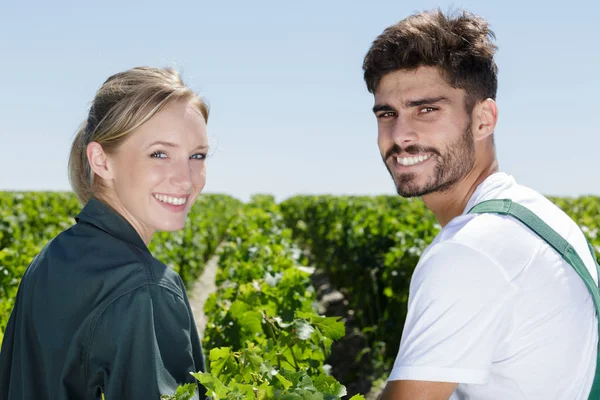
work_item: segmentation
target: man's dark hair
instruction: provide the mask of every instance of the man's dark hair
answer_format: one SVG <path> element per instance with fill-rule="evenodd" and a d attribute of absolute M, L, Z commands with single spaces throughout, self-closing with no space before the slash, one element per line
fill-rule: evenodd
<path fill-rule="evenodd" d="M 424 65 L 438 67 L 443 76 L 452 87 L 463 89 L 467 92 L 466 108 L 469 113 L 476 102 L 489 98 L 495 99 L 497 88 L 497 67 L 493 58 L 497 48 L 491 41 L 495 36 L 484 19 L 464 11 L 455 16 L 445 15 L 439 9 L 413 15 L 386 29 L 375 40 L 365 57 L 363 67 L 365 80 L 369 92 L 374 93 L 384 75 L 397 70 L 412 70 Z"/>

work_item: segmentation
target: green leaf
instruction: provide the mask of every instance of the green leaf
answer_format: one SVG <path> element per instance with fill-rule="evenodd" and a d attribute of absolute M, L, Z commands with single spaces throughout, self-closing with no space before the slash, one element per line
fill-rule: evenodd
<path fill-rule="evenodd" d="M 295 320 L 294 323 L 297 337 L 301 339 L 302 340 L 306 340 L 310 339 L 314 331 L 314 329 L 311 325 L 310 323 L 305 320 Z"/>
<path fill-rule="evenodd" d="M 263 332 L 261 323 L 262 319 L 261 313 L 258 311 L 247 311 L 240 316 L 238 320 L 241 326 L 249 332 L 253 334 L 256 333 L 261 333 Z"/>
<path fill-rule="evenodd" d="M 190 383 L 179 386 L 174 394 L 175 395 L 162 395 L 160 400 L 188 400 L 192 398 L 196 392 L 197 384 L 193 383 Z M 101 398 L 104 400 L 104 393 Z"/>
<path fill-rule="evenodd" d="M 338 340 L 342 338 L 345 334 L 345 326 L 343 322 L 339 321 L 340 317 L 324 317 L 309 313 L 303 312 L 297 312 L 298 317 L 307 319 L 326 336 L 334 340 Z"/>
<path fill-rule="evenodd" d="M 302 395 L 294 393 L 277 393 L 276 391 L 274 398 L 278 400 L 304 400 L 306 397 Z"/>
<path fill-rule="evenodd" d="M 347 395 L 347 392 L 346 387 L 339 382 L 335 382 L 331 384 L 329 388 L 326 392 L 327 393 L 337 397 L 342 397 Z"/>
<path fill-rule="evenodd" d="M 210 351 L 209 356 L 209 360 L 212 360 L 211 361 L 220 359 L 228 357 L 231 353 L 231 348 L 229 347 L 218 347 L 220 348 L 215 348 Z"/>
<path fill-rule="evenodd" d="M 230 348 L 226 347 L 222 348 L 216 348 L 211 350 L 209 355 L 211 371 L 215 376 L 220 376 L 232 374 L 237 371 L 237 365 L 234 359 Z"/>
<path fill-rule="evenodd" d="M 238 400 L 255 399 L 254 389 L 253 389 L 252 385 L 236 383 L 232 386 L 232 390 L 227 394 L 227 400 Z"/>
<path fill-rule="evenodd" d="M 258 354 L 262 353 L 260 348 L 255 347 L 253 343 L 247 341 L 248 348 L 242 350 L 240 358 L 240 362 L 245 365 L 247 365 L 255 369 L 257 369 L 264 364 L 263 358 Z"/>
<path fill-rule="evenodd" d="M 270 386 L 268 382 L 265 382 L 257 388 L 256 396 L 257 400 L 269 400 L 274 398 L 274 391 L 275 389 L 271 386 Z"/>
<path fill-rule="evenodd" d="M 326 393 L 338 397 L 342 397 L 347 395 L 347 391 L 345 386 L 338 382 L 333 376 L 324 375 L 320 375 L 314 379 L 314 384 L 319 392 Z"/>
<path fill-rule="evenodd" d="M 298 386 L 300 383 L 302 379 L 306 374 L 306 372 L 304 371 L 292 371 L 284 369 L 280 372 L 290 381 L 291 381 L 294 386 Z"/>
<path fill-rule="evenodd" d="M 297 392 L 301 393 L 302 397 L 300 397 L 304 400 L 324 400 L 324 396 L 321 393 L 308 391 L 306 390 L 300 390 Z"/>
<path fill-rule="evenodd" d="M 215 399 L 215 400 L 227 398 L 227 394 L 229 393 L 229 389 L 215 376 L 209 373 L 198 372 L 196 373 L 191 373 L 207 390 L 207 394 Z"/>
<path fill-rule="evenodd" d="M 292 382 L 291 382 L 284 377 L 283 377 L 279 372 L 275 374 L 275 378 L 282 384 L 285 390 L 292 386 Z"/>
<path fill-rule="evenodd" d="M 301 379 L 297 386 L 300 389 L 304 390 L 317 391 L 317 389 L 314 384 L 312 380 L 308 375 L 304 375 Z"/>
<path fill-rule="evenodd" d="M 390 287 L 386 287 L 384 290 L 384 294 L 385 296 L 390 298 L 393 297 L 393 289 Z"/>

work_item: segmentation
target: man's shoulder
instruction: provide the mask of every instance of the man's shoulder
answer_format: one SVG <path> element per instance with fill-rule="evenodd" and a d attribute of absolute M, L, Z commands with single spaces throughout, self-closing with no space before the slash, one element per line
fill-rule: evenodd
<path fill-rule="evenodd" d="M 488 213 L 483 214 L 466 214 L 456 218 L 447 225 L 440 233 L 436 239 L 436 243 L 452 242 L 471 248 L 488 255 L 494 254 L 496 249 L 500 248 L 504 250 L 509 249 L 513 250 L 524 249 L 528 249 L 532 250 L 537 247 L 539 240 L 532 231 L 519 221 L 511 216 Z"/>
<path fill-rule="evenodd" d="M 482 214 L 464 214 L 454 219 L 441 231 L 429 250 L 436 248 L 437 258 L 441 260 L 448 257 L 447 253 L 456 253 L 461 254 L 463 258 L 469 259 L 468 255 L 474 253 L 480 254 L 502 270 L 506 276 L 510 280 L 517 276 L 539 253 L 540 247 L 544 245 L 543 240 L 521 222 L 512 216 L 489 213 Z M 564 225 L 565 221 L 556 221 L 562 219 L 558 213 L 542 202 L 524 202 L 542 214 L 553 221 L 553 225 L 560 224 Z"/>

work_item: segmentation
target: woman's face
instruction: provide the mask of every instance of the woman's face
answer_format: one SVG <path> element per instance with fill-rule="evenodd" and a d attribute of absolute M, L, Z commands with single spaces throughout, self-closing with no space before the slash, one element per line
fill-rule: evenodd
<path fill-rule="evenodd" d="M 111 170 L 108 194 L 111 205 L 125 217 L 135 228 L 147 245 L 155 231 L 173 231 L 183 228 L 187 214 L 205 185 L 206 179 L 206 168 L 205 161 L 208 149 L 205 119 L 196 107 L 187 101 L 174 101 L 169 103 L 159 112 L 130 135 L 113 155 L 107 155 L 107 162 Z"/>

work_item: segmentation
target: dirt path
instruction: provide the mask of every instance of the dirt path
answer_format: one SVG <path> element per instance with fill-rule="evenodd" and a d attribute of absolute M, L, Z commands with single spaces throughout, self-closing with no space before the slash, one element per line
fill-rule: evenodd
<path fill-rule="evenodd" d="M 372 361 L 368 352 L 357 365 L 356 356 L 368 345 L 364 334 L 358 330 L 354 315 L 348 308 L 348 302 L 344 295 L 334 287 L 324 271 L 317 269 L 310 279 L 315 287 L 319 306 L 319 314 L 331 317 L 341 317 L 346 325 L 346 335 L 333 343 L 330 357 L 325 361 L 332 366 L 332 375 L 347 387 L 348 399 L 355 394 L 363 394 L 366 400 L 378 400 L 385 383 L 377 384 L 373 381 Z"/>
<path fill-rule="evenodd" d="M 189 300 L 199 333 L 200 337 L 202 340 L 207 321 L 207 318 L 203 311 L 204 305 L 209 295 L 216 290 L 215 279 L 218 267 L 219 255 L 213 255 L 209 260 L 206 265 L 203 273 L 188 292 Z"/>

